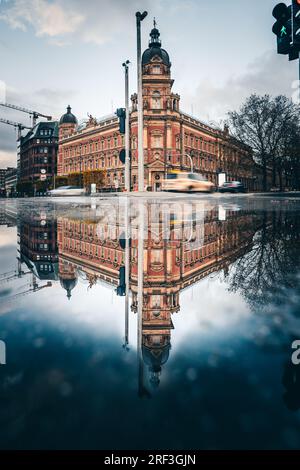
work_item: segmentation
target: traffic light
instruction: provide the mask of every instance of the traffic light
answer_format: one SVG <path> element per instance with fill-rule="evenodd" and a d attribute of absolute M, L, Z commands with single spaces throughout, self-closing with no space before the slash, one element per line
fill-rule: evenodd
<path fill-rule="evenodd" d="M 119 131 L 121 134 L 125 134 L 125 126 L 126 116 L 126 112 L 125 108 L 118 108 L 116 112 L 117 117 L 118 115 L 119 121 Z"/>
<path fill-rule="evenodd" d="M 293 0 L 292 10 L 293 12 L 293 46 L 299 53 L 300 49 L 300 0 Z"/>
<path fill-rule="evenodd" d="M 125 274 L 125 266 L 121 266 L 119 270 L 119 284 L 117 287 L 116 291 L 118 296 L 124 296 L 126 295 L 126 291 Z"/>
<path fill-rule="evenodd" d="M 277 48 L 278 54 L 288 55 L 291 51 L 292 33 L 292 15 L 291 6 L 288 7 L 285 3 L 279 3 L 274 7 L 273 12 L 273 17 L 277 20 L 273 26 L 272 31 L 277 37 Z"/>
<path fill-rule="evenodd" d="M 119 153 L 119 158 L 121 162 L 121 163 L 125 164 L 126 156 L 126 154 L 125 149 L 122 149 Z M 131 151 L 129 151 L 129 159 L 131 159 Z"/>

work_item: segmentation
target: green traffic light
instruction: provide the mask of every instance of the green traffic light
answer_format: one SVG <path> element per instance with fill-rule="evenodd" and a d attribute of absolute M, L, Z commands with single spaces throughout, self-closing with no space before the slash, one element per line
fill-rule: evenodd
<path fill-rule="evenodd" d="M 281 37 L 284 37 L 282 36 L 287 35 L 287 30 L 285 26 L 282 26 L 280 33 Z"/>

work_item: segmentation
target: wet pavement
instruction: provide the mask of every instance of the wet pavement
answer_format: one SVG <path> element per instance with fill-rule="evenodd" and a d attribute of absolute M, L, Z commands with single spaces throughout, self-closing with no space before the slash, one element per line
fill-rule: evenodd
<path fill-rule="evenodd" d="M 204 196 L 182 197 L 130 197 L 66 199 L 0 200 L 0 364 L 0 449 L 295 449 L 300 447 L 300 367 L 291 362 L 293 340 L 300 339 L 300 200 L 295 197 Z"/>

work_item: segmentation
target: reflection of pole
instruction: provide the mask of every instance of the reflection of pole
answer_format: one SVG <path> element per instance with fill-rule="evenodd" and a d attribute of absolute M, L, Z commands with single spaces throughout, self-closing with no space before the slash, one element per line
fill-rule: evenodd
<path fill-rule="evenodd" d="M 137 42 L 137 71 L 138 93 L 138 189 L 140 192 L 144 191 L 144 170 L 143 137 L 143 109 L 142 86 L 142 70 L 141 47 L 141 22 L 147 15 L 146 11 L 142 14 L 139 12 L 136 13 Z"/>
<path fill-rule="evenodd" d="M 144 258 L 144 205 L 141 201 L 139 204 L 139 219 L 138 242 L 138 283 L 137 287 L 138 291 L 137 296 L 138 308 L 137 331 L 137 345 L 138 363 L 139 385 L 139 394 L 142 394 L 144 389 L 143 380 L 143 369 L 142 346 L 142 333 L 143 311 L 143 280 Z"/>
<path fill-rule="evenodd" d="M 130 139 L 129 132 L 130 134 L 129 119 L 129 69 L 128 64 L 130 63 L 128 59 L 123 65 L 125 72 L 125 108 L 126 112 L 125 129 L 125 188 L 128 193 L 130 190 Z"/>
<path fill-rule="evenodd" d="M 129 341 L 129 300 L 130 266 L 130 237 L 129 230 L 130 226 L 129 219 L 129 207 L 130 201 L 128 197 L 126 198 L 125 213 L 125 242 L 126 240 L 125 251 L 125 291 L 126 296 L 125 299 L 125 342 L 124 347 L 127 348 Z"/>

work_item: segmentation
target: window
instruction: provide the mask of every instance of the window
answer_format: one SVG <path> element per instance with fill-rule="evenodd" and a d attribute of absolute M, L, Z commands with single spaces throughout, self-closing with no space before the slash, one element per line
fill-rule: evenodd
<path fill-rule="evenodd" d="M 152 138 L 152 147 L 155 148 L 162 148 L 163 144 L 162 146 L 162 135 L 153 135 Z"/>
<path fill-rule="evenodd" d="M 160 306 L 160 295 L 152 295 L 151 302 L 151 306 L 155 308 L 161 307 Z"/>
<path fill-rule="evenodd" d="M 152 97 L 152 109 L 161 109 L 161 99 L 160 92 L 158 91 L 154 91 Z"/>
<path fill-rule="evenodd" d="M 152 73 L 155 74 L 161 74 L 161 67 L 158 65 L 154 65 L 152 68 Z"/>

